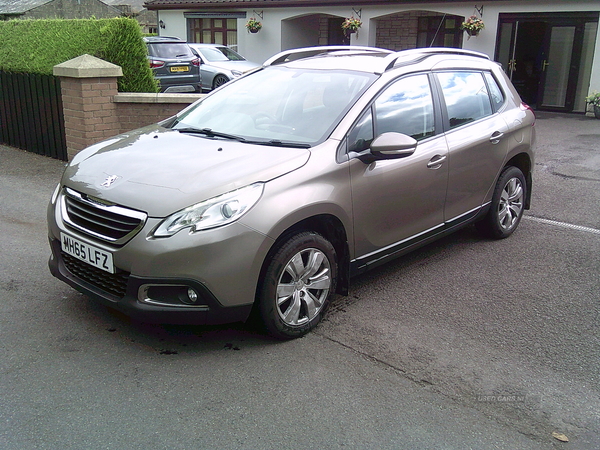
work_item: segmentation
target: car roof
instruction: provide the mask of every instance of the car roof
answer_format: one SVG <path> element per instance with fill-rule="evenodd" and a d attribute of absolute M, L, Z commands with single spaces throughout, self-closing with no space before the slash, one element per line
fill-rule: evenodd
<path fill-rule="evenodd" d="M 452 48 L 419 48 L 394 52 L 389 50 L 371 47 L 347 46 L 321 46 L 289 50 L 279 53 L 266 61 L 262 66 L 283 65 L 289 67 L 309 69 L 336 69 L 360 71 L 378 74 L 382 74 L 387 71 L 396 68 L 415 65 L 421 63 L 427 62 L 432 66 L 442 60 L 450 59 L 473 62 L 475 64 L 490 60 L 488 56 L 482 53 L 467 50 Z"/>
<path fill-rule="evenodd" d="M 185 43 L 185 41 L 177 37 L 159 36 L 150 36 L 146 37 L 143 37 L 144 42 L 149 43 Z"/>
<path fill-rule="evenodd" d="M 227 47 L 226 45 L 222 44 L 203 43 L 190 43 L 188 44 L 197 47 L 209 47 L 214 48 L 223 47 Z"/>

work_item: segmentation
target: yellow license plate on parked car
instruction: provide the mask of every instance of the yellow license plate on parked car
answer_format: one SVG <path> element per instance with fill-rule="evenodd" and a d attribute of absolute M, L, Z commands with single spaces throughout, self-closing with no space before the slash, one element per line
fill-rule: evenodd
<path fill-rule="evenodd" d="M 171 72 L 189 72 L 189 66 L 174 66 L 170 67 L 170 69 Z"/>

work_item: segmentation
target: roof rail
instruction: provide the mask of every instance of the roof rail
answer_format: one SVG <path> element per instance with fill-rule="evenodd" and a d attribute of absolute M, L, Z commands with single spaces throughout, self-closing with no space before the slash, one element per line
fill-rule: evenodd
<path fill-rule="evenodd" d="M 264 67 L 283 63 L 305 58 L 337 52 L 344 52 L 379 53 L 394 54 L 389 50 L 377 48 L 360 46 L 347 46 L 321 46 L 302 48 L 292 49 L 281 52 L 271 57 L 263 63 Z"/>
<path fill-rule="evenodd" d="M 383 70 L 380 72 L 382 73 L 393 68 L 398 61 L 406 58 L 406 62 L 407 64 L 419 61 L 435 55 L 459 55 L 477 57 L 490 60 L 489 56 L 483 53 L 474 51 L 454 48 L 442 47 L 431 47 L 429 48 L 418 48 L 400 51 L 386 56 L 382 62 Z"/>

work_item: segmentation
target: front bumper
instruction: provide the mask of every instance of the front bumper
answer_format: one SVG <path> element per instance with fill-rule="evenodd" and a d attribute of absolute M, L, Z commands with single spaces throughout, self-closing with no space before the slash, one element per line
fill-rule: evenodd
<path fill-rule="evenodd" d="M 60 240 L 50 238 L 52 252 L 49 262 L 49 268 L 52 275 L 103 304 L 142 321 L 152 323 L 205 325 L 246 321 L 252 308 L 252 304 L 224 307 L 203 283 L 191 279 L 177 278 L 139 277 L 122 271 L 107 278 L 100 269 L 84 266 L 85 264 L 67 256 L 61 251 Z M 165 298 L 153 298 L 152 294 L 148 296 L 149 292 L 163 290 L 175 292 L 190 288 L 199 295 L 195 305 L 169 305 Z M 142 297 L 148 301 L 141 301 Z"/>
<path fill-rule="evenodd" d="M 168 238 L 151 238 L 151 232 L 161 220 L 150 217 L 136 235 L 123 245 L 117 245 L 104 242 L 69 226 L 63 220 L 59 202 L 50 203 L 48 210 L 48 228 L 50 245 L 52 252 L 49 262 L 49 267 L 52 274 L 81 292 L 108 306 L 144 321 L 154 323 L 196 324 L 214 324 L 244 321 L 252 309 L 262 265 L 273 240 L 258 232 L 238 223 L 192 234 L 184 230 Z M 66 253 L 61 248 L 61 233 L 69 235 L 83 243 L 97 248 L 112 255 L 115 273 L 106 272 Z"/>

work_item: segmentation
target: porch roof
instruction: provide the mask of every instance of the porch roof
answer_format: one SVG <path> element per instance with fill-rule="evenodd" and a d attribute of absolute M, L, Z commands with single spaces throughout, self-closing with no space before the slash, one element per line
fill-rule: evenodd
<path fill-rule="evenodd" d="M 279 7 L 299 7 L 330 6 L 348 6 L 348 0 L 150 0 L 145 3 L 145 7 L 150 10 L 187 9 L 229 9 L 233 7 L 258 7 L 262 8 Z M 439 3 L 440 0 L 359 0 L 355 6 L 372 5 L 383 5 L 411 3 Z M 526 2 L 531 0 L 486 0 L 487 2 L 498 1 L 513 1 Z M 465 2 L 465 0 L 443 0 L 446 2 Z"/>

